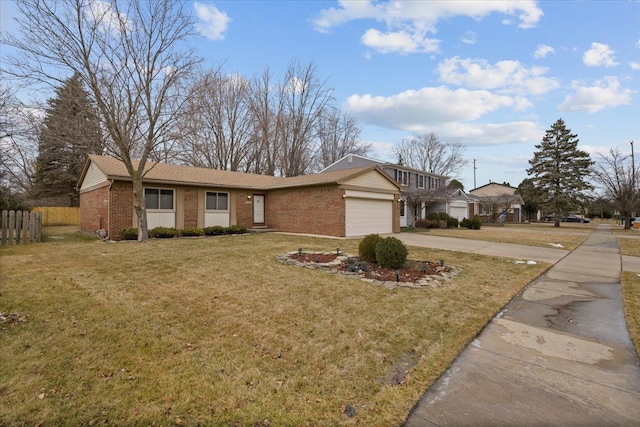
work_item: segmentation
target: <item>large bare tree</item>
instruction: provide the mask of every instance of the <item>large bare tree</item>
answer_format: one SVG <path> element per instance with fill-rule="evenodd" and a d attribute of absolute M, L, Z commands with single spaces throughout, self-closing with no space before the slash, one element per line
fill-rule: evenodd
<path fill-rule="evenodd" d="M 637 178 L 640 177 L 640 166 L 636 166 L 632 160 L 630 155 L 625 155 L 618 148 L 609 150 L 609 155 L 598 154 L 593 170 L 593 175 L 597 184 L 601 187 L 604 192 L 605 197 L 612 201 L 614 206 L 625 218 L 625 229 L 629 229 L 631 225 L 630 216 L 635 211 L 640 210 L 640 193 L 637 184 Z"/>
<path fill-rule="evenodd" d="M 401 159 L 404 165 L 416 169 L 440 175 L 449 176 L 455 176 L 468 161 L 463 157 L 466 150 L 465 146 L 458 142 L 442 142 L 436 133 L 430 133 L 403 139 L 395 145 L 393 152 L 397 159 Z"/>
<path fill-rule="evenodd" d="M 185 119 L 182 125 L 183 135 L 180 156 L 184 163 L 195 166 L 234 171 L 242 170 L 247 172 L 254 149 L 253 127 L 249 99 L 249 82 L 238 75 L 223 76 L 219 71 L 210 70 L 199 77 L 195 84 L 195 90 L 188 102 L 189 115 Z"/>
<path fill-rule="evenodd" d="M 317 158 L 317 169 L 322 169 L 332 164 L 341 158 L 348 154 L 366 155 L 371 148 L 371 144 L 362 143 L 359 139 L 361 130 L 354 116 L 347 112 L 341 112 L 336 108 L 328 108 L 320 119 L 317 126 L 318 147 Z"/>
<path fill-rule="evenodd" d="M 23 76 L 44 81 L 55 79 L 59 81 L 76 72 L 81 77 L 94 99 L 104 128 L 109 138 L 111 153 L 123 161 L 133 183 L 134 207 L 137 217 L 139 242 L 148 239 L 145 201 L 142 181 L 151 155 L 169 136 L 176 121 L 180 120 L 188 94 L 180 90 L 180 81 L 194 70 L 199 60 L 186 43 L 196 33 L 191 17 L 186 11 L 184 0 L 18 0 L 20 37 L 6 36 L 3 42 L 19 49 L 23 55 L 17 58 L 8 58 L 13 70 Z"/>

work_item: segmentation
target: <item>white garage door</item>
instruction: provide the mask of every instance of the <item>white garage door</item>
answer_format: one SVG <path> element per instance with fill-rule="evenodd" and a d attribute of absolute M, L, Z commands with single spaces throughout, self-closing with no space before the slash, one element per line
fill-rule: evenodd
<path fill-rule="evenodd" d="M 450 206 L 450 216 L 456 218 L 460 221 L 468 216 L 467 207 L 465 203 L 465 206 L 453 206 L 455 205 Z"/>
<path fill-rule="evenodd" d="M 381 200 L 354 198 L 346 198 L 346 237 L 367 235 L 368 234 L 384 234 L 393 232 L 393 200 Z"/>

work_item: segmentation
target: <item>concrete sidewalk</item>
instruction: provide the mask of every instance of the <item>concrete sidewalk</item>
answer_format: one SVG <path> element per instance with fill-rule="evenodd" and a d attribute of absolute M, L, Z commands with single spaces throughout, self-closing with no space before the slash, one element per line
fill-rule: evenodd
<path fill-rule="evenodd" d="M 506 307 L 462 353 L 442 377 L 428 390 L 409 416 L 405 427 L 430 426 L 536 426 L 541 425 L 590 426 L 603 425 L 640 426 L 640 363 L 630 340 L 623 315 L 620 280 L 621 260 L 616 239 L 608 226 L 599 226 L 581 246 L 565 257 L 528 287 Z"/>

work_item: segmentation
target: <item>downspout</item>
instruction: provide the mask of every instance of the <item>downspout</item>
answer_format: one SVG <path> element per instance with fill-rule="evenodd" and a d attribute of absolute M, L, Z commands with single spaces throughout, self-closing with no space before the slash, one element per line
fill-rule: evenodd
<path fill-rule="evenodd" d="M 112 224 L 111 220 L 112 202 L 112 193 L 111 191 L 114 181 L 113 179 L 110 179 L 110 182 L 108 190 L 108 223 L 107 238 L 111 240 L 112 240 L 111 232 Z"/>

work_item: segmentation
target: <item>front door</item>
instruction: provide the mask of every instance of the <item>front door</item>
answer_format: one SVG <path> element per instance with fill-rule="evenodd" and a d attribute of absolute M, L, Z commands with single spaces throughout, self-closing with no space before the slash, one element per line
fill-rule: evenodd
<path fill-rule="evenodd" d="M 265 220 L 264 215 L 264 195 L 253 195 L 253 223 L 257 225 L 264 225 Z"/>

